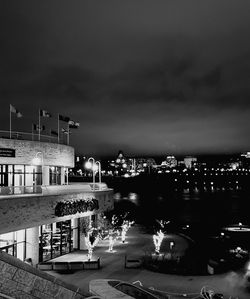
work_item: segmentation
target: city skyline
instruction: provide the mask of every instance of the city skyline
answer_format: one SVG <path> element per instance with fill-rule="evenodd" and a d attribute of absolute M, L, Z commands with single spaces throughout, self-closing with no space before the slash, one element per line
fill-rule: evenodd
<path fill-rule="evenodd" d="M 9 104 L 13 105 L 23 114 L 23 118 L 13 120 L 12 126 L 14 131 L 31 131 L 32 123 L 38 122 L 38 109 L 43 109 L 51 113 L 54 118 L 41 120 L 43 125 L 52 130 L 57 129 L 57 113 L 67 116 L 80 123 L 80 127 L 71 133 L 70 142 L 80 154 L 103 156 L 114 156 L 120 149 L 132 155 L 143 156 L 161 156 L 166 154 L 189 155 L 240 153 L 249 151 L 250 145 L 249 135 L 250 131 L 250 81 L 249 76 L 250 62 L 249 19 L 250 3 L 246 1 L 237 2 L 233 1 L 158 1 L 154 2 L 137 0 L 124 2 L 110 1 L 99 3 L 92 1 L 76 1 L 72 3 L 61 1 L 35 3 L 32 1 L 3 3 L 0 14 L 2 46 L 0 50 L 1 73 L 0 77 L 1 119 L 1 130 L 9 130 Z"/>

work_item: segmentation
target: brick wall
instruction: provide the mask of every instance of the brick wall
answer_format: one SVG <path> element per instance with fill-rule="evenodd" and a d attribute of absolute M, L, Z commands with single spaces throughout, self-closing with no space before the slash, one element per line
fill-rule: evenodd
<path fill-rule="evenodd" d="M 44 298 L 49 299 L 55 298 L 68 299 L 79 299 L 86 298 L 87 293 L 75 287 L 65 283 L 50 275 L 42 272 L 36 269 L 29 265 L 22 262 L 16 258 L 12 257 L 5 253 L 0 251 L 0 292 L 8 296 L 12 296 L 13 298 L 26 299 Z"/>
<path fill-rule="evenodd" d="M 32 161 L 38 152 L 43 152 L 43 161 L 44 165 L 57 166 L 74 167 L 74 148 L 66 145 L 59 144 L 34 141 L 20 140 L 16 140 L 6 139 L 0 138 L 0 148 L 4 148 L 15 149 L 16 154 L 16 158 L 6 157 L 0 157 L 0 164 L 17 164 L 32 165 L 34 161 Z M 40 154 L 38 157 L 40 158 Z"/>

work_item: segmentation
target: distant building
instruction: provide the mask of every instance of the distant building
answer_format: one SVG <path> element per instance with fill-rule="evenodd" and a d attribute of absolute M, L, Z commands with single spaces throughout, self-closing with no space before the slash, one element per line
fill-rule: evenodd
<path fill-rule="evenodd" d="M 136 175 L 141 172 L 146 172 L 151 173 L 152 169 L 156 167 L 156 163 L 154 159 L 152 158 L 140 158 L 126 157 L 123 152 L 123 151 L 119 150 L 117 157 L 114 160 L 108 161 L 108 169 L 109 173 L 112 173 L 112 175 L 117 176 L 125 176 L 127 177 Z"/>
<path fill-rule="evenodd" d="M 149 174 L 152 170 L 152 169 L 156 167 L 156 163 L 154 159 L 152 158 L 136 158 L 135 161 L 135 170 L 138 172 L 149 172 Z"/>
<path fill-rule="evenodd" d="M 161 166 L 165 166 L 167 168 L 174 168 L 176 167 L 178 163 L 177 164 L 177 159 L 173 156 L 167 156 L 165 161 L 162 162 Z"/>
<path fill-rule="evenodd" d="M 189 157 L 185 157 L 184 160 L 185 167 L 190 169 L 191 168 L 195 165 L 193 164 L 197 162 L 197 158 L 196 157 L 188 156 Z"/>

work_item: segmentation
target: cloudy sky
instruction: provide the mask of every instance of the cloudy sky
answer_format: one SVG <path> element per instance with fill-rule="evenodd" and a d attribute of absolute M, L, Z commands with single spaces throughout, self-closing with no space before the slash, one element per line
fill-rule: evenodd
<path fill-rule="evenodd" d="M 1 103 L 0 116 L 1 130 L 9 130 L 9 107 L 10 103 L 25 115 L 22 119 L 13 118 L 13 130 L 31 131 L 31 124 L 37 122 L 39 107 L 52 113 L 56 118 L 42 120 L 47 129 L 57 129 L 56 113 L 60 113 L 80 122 L 80 128 L 72 132 L 70 139 L 77 152 L 89 155 L 115 155 L 119 149 L 130 155 L 149 155 L 219 153 L 242 152 L 250 149 L 250 1 L 246 0 L 199 0 L 195 1 L 177 0 L 131 0 L 121 1 L 117 0 L 41 1 L 28 0 L 6 1 L 0 0 L 0 97 Z"/>

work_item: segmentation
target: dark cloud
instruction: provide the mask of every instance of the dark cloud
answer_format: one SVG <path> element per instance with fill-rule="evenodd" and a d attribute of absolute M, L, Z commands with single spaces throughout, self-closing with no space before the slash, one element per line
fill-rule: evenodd
<path fill-rule="evenodd" d="M 93 0 L 75 1 L 70 4 L 66 1 L 38 2 L 28 1 L 12 1 L 12 5 L 4 1 L 0 14 L 0 37 L 1 41 L 0 56 L 0 93 L 2 108 L 0 112 L 2 127 L 8 128 L 8 104 L 11 103 L 24 112 L 25 117 L 18 126 L 24 130 L 30 130 L 30 123 L 36 120 L 38 107 L 42 107 L 55 114 L 64 113 L 81 122 L 81 127 L 72 135 L 71 139 L 78 150 L 86 153 L 107 154 L 122 148 L 133 153 L 184 153 L 249 150 L 250 123 L 249 119 L 250 103 L 250 42 L 249 38 L 250 24 L 250 5 L 248 1 L 165 1 L 142 1 L 138 0 L 97 2 Z M 56 127 L 56 120 L 51 120 L 50 126 Z"/>

